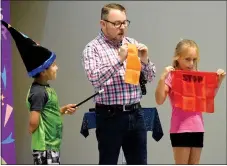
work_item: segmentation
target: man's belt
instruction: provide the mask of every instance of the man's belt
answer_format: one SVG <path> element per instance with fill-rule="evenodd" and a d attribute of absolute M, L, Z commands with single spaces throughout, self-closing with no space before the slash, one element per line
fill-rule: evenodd
<path fill-rule="evenodd" d="M 100 109 L 111 110 L 128 111 L 131 111 L 136 110 L 141 108 L 141 107 L 140 103 L 131 104 L 125 105 L 108 105 L 100 104 L 96 103 L 96 109 Z"/>

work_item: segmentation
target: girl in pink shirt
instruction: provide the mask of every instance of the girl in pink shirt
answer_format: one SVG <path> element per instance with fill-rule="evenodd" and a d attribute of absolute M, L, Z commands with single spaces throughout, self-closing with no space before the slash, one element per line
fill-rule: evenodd
<path fill-rule="evenodd" d="M 172 106 L 172 112 L 170 132 L 170 138 L 173 149 L 174 157 L 176 164 L 199 164 L 203 143 L 204 131 L 205 133 L 202 112 L 187 112 L 173 106 L 173 99 L 171 93 L 171 80 L 172 82 L 171 71 L 176 70 L 197 70 L 197 66 L 199 59 L 199 49 L 197 45 L 194 41 L 185 39 L 180 41 L 177 45 L 175 49 L 175 53 L 173 61 L 173 65 L 166 67 L 160 78 L 158 85 L 156 89 L 155 97 L 156 99 L 156 103 L 160 105 L 163 104 L 166 98 L 167 94 L 169 94 L 170 101 Z M 218 69 L 217 73 L 219 77 L 219 87 L 226 74 L 223 69 Z"/>

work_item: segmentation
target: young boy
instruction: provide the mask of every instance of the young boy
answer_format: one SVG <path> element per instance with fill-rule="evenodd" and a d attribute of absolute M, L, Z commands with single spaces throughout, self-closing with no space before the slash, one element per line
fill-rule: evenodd
<path fill-rule="evenodd" d="M 2 23 L 8 30 L 14 39 L 29 76 L 34 78 L 34 81 L 29 89 L 26 101 L 28 107 L 30 111 L 29 127 L 29 131 L 32 135 L 32 143 L 31 143 L 33 154 L 34 164 L 60 164 L 60 156 L 59 154 L 62 137 L 62 114 L 71 114 L 75 112 L 75 104 L 69 104 L 59 109 L 59 105 L 57 95 L 54 89 L 48 84 L 48 80 L 55 80 L 58 68 L 55 62 L 56 56 L 54 53 L 43 47 L 39 45 L 25 35 L 19 32 L 12 27 L 8 24 L 2 20 Z"/>

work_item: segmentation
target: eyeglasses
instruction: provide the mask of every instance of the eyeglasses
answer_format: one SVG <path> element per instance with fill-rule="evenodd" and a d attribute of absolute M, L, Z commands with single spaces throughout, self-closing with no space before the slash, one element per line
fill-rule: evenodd
<path fill-rule="evenodd" d="M 117 28 L 119 28 L 123 25 L 122 24 L 126 27 L 128 27 L 130 25 L 130 21 L 128 20 L 126 20 L 122 22 L 119 21 L 113 22 L 107 20 L 103 20 L 114 25 L 116 29 Z"/>

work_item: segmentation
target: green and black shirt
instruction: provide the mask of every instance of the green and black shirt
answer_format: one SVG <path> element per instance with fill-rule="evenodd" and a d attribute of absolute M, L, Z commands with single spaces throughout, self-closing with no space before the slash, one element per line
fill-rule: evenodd
<path fill-rule="evenodd" d="M 38 128 L 35 131 L 32 135 L 32 150 L 51 150 L 60 151 L 60 147 L 62 138 L 62 131 L 63 127 L 62 122 L 62 116 L 61 116 L 59 104 L 57 96 L 55 90 L 48 85 L 41 85 L 37 83 L 34 82 L 29 89 L 26 101 L 28 107 L 30 111 L 40 111 L 40 120 Z"/>

